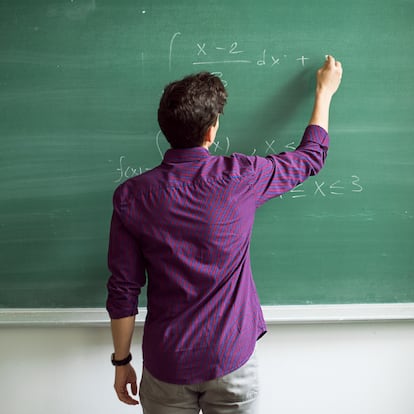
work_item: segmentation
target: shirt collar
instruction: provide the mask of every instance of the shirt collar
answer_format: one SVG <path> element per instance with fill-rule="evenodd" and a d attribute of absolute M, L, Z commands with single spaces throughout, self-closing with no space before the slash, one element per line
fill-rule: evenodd
<path fill-rule="evenodd" d="M 204 159 L 210 157 L 209 151 L 205 148 L 200 146 L 200 147 L 187 148 L 183 149 L 170 149 L 165 153 L 163 161 L 165 163 L 176 163 L 196 161 Z"/>

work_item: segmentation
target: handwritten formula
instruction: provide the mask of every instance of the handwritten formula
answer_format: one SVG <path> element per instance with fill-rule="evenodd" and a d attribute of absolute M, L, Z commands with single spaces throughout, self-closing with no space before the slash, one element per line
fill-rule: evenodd
<path fill-rule="evenodd" d="M 242 44 L 237 41 L 232 41 L 221 44 L 213 44 L 213 42 L 199 41 L 195 41 L 193 49 L 194 53 L 193 58 L 192 65 L 196 66 L 225 64 L 227 65 L 240 64 L 276 67 L 287 61 L 292 60 L 296 61 L 298 65 L 304 67 L 306 63 L 310 58 L 303 55 L 290 57 L 286 54 L 281 52 L 277 53 L 273 50 L 267 48 L 263 48 L 254 56 L 248 56 L 244 49 Z M 175 43 L 179 40 L 182 32 L 176 32 L 171 36 L 169 51 L 169 68 L 171 69 L 173 64 Z"/>

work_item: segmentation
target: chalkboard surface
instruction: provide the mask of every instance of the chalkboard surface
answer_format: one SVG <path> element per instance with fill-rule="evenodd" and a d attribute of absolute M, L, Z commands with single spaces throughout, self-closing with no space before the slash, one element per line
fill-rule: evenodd
<path fill-rule="evenodd" d="M 0 259 L 0 308 L 104 307 L 107 277 L 106 256 L 112 194 L 119 183 L 159 164 L 167 145 L 157 126 L 156 111 L 163 87 L 172 80 L 203 70 L 217 73 L 228 87 L 229 99 L 212 154 L 222 155 L 238 152 L 261 155 L 291 150 L 298 144 L 309 117 L 313 101 L 315 72 L 329 52 L 341 60 L 345 71 L 342 86 L 333 101 L 330 132 L 332 143 L 324 170 L 316 177 L 258 210 L 252 242 L 252 265 L 262 304 L 310 304 L 414 302 L 414 77 L 414 2 L 410 0 L 333 0 L 228 1 L 44 0 L 2 1 L 0 5 Z"/>

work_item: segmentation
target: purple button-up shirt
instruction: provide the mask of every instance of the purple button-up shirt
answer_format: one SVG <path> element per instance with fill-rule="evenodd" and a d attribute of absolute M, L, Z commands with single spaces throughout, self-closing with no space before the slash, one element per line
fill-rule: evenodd
<path fill-rule="evenodd" d="M 234 154 L 230 156 L 213 156 L 203 147 L 167 150 L 161 165 L 120 185 L 114 195 L 114 208 L 111 226 L 108 261 L 111 274 L 108 283 L 107 309 L 112 319 L 136 315 L 140 290 L 148 278 L 147 299 L 148 312 L 144 328 L 143 345 L 144 366 L 150 373 L 161 381 L 179 384 L 199 383 L 222 376 L 242 366 L 251 356 L 258 338 L 267 331 L 252 275 L 249 254 L 251 234 L 256 209 L 265 202 L 290 190 L 321 169 L 327 154 L 329 135 L 319 126 L 308 126 L 296 151 L 263 157 Z"/>

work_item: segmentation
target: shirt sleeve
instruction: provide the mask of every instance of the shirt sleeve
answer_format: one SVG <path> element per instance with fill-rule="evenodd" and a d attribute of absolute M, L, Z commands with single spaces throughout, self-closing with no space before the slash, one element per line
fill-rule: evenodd
<path fill-rule="evenodd" d="M 254 187 L 257 195 L 256 206 L 258 207 L 267 201 L 289 191 L 304 181 L 310 176 L 316 175 L 324 165 L 329 145 L 329 134 L 322 128 L 315 125 L 311 125 L 306 128 L 299 146 L 293 151 L 270 155 L 266 157 L 253 157 L 254 179 Z"/>
<path fill-rule="evenodd" d="M 145 265 L 143 256 L 136 240 L 128 231 L 122 222 L 119 210 L 114 201 L 114 209 L 111 222 L 108 255 L 108 266 L 111 273 L 107 285 L 107 289 L 108 293 L 106 305 L 107 310 L 111 319 L 117 319 L 138 314 L 138 297 L 146 281 L 145 270 Z"/>

